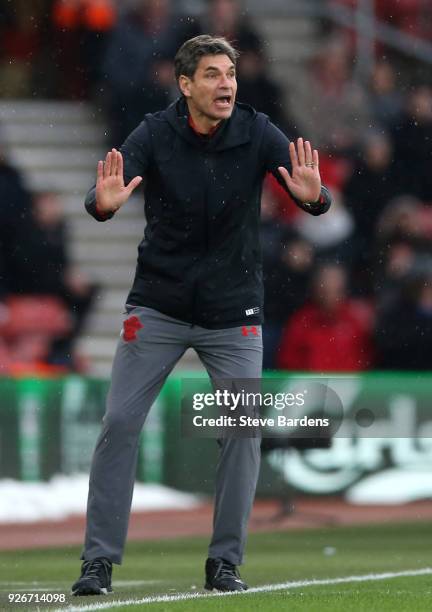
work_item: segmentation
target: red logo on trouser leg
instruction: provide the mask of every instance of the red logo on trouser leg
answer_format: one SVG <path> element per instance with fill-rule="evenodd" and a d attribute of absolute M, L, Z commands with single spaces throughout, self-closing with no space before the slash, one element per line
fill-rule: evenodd
<path fill-rule="evenodd" d="M 126 342 L 132 341 L 137 338 L 136 334 L 143 326 L 138 317 L 137 316 L 133 316 L 124 321 L 123 326 L 123 337 Z"/>
<path fill-rule="evenodd" d="M 250 334 L 254 335 L 255 336 L 259 336 L 258 331 L 256 326 L 246 327 L 247 326 L 242 326 L 242 334 L 243 336 L 247 336 Z"/>

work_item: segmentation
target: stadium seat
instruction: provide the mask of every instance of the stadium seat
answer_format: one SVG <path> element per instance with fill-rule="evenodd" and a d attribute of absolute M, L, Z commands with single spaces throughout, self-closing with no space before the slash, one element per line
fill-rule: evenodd
<path fill-rule="evenodd" d="M 63 304 L 58 298 L 50 296 L 11 296 L 6 300 L 7 312 L 7 316 L 0 324 L 0 334 L 6 338 L 11 339 L 28 334 L 34 334 L 52 336 L 64 334 L 70 330 L 71 324 L 70 318 L 67 310 Z"/>

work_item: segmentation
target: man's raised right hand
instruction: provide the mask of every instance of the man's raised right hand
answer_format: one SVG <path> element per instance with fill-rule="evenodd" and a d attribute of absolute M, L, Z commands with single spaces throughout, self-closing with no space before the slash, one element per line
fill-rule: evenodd
<path fill-rule="evenodd" d="M 97 171 L 96 194 L 96 202 L 98 211 L 102 213 L 107 213 L 116 212 L 127 200 L 133 191 L 142 182 L 142 177 L 136 176 L 125 187 L 123 173 L 123 158 L 121 153 L 114 148 L 107 153 L 105 161 L 99 161 Z"/>

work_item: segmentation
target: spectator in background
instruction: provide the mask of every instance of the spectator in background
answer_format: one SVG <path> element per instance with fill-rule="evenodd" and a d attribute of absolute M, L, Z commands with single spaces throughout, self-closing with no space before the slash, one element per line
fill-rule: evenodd
<path fill-rule="evenodd" d="M 58 70 L 57 74 L 59 93 L 68 97 L 87 97 L 95 88 L 101 77 L 100 65 L 105 52 L 108 37 L 117 20 L 117 12 L 114 0 L 55 0 L 52 7 L 52 21 L 54 28 L 55 43 L 53 53 Z"/>
<path fill-rule="evenodd" d="M 287 231 L 289 227 L 284 220 L 280 218 L 278 207 L 278 202 L 266 179 L 264 183 L 261 201 L 260 232 L 260 240 L 263 260 L 270 268 L 278 260 L 283 236 Z"/>
<path fill-rule="evenodd" d="M 0 330 L 7 321 L 8 319 L 8 309 L 5 301 L 7 297 L 7 281 L 6 268 L 3 256 L 3 249 L 0 249 Z M 10 351 L 6 341 L 0 334 L 0 377 L 9 374 L 12 361 Z M 2 242 L 0 238 L 0 246 L 2 246 Z"/>
<path fill-rule="evenodd" d="M 396 300 L 386 306 L 379 315 L 375 333 L 375 337 L 378 353 L 378 359 L 377 366 L 382 369 L 403 370 L 432 370 L 432 258 L 428 264 L 428 272 L 417 273 L 413 271 L 408 277 L 403 284 L 401 293 Z"/>
<path fill-rule="evenodd" d="M 369 308 L 350 299 L 347 290 L 347 273 L 344 267 L 334 264 L 326 264 L 317 269 L 313 279 L 310 301 L 294 313 L 285 326 L 276 362 L 280 368 L 301 371 L 328 372 L 351 372 L 365 370 L 371 367 L 373 360 L 371 332 L 372 322 Z"/>
<path fill-rule="evenodd" d="M 176 51 L 183 42 L 199 33 L 197 24 L 178 15 L 174 15 L 170 0 L 141 0 L 136 9 L 128 12 L 122 17 L 113 32 L 109 42 L 103 66 L 104 79 L 101 85 L 104 91 L 105 102 L 108 106 L 108 112 L 111 122 L 111 140 L 113 145 L 119 147 L 132 130 L 140 124 L 146 113 L 154 112 L 167 106 L 171 99 L 174 84 L 173 59 Z"/>
<path fill-rule="evenodd" d="M 27 223 L 31 207 L 31 196 L 25 186 L 20 172 L 12 164 L 8 158 L 6 147 L 0 140 L 0 329 L 7 322 L 8 316 L 7 298 L 10 291 L 10 278 L 9 259 L 16 246 L 19 237 L 19 228 Z M 9 373 L 12 362 L 12 356 L 7 343 L 4 338 L 0 337 L 0 376 Z"/>
<path fill-rule="evenodd" d="M 408 277 L 420 259 L 426 257 L 431 253 L 430 240 L 424 231 L 423 214 L 424 207 L 421 201 L 412 196 L 399 196 L 388 203 L 377 223 L 373 266 L 374 284 L 378 302 L 383 307 L 395 301 Z"/>
<path fill-rule="evenodd" d="M 375 133 L 367 136 L 361 155 L 356 160 L 351 175 L 344 188 L 344 197 L 347 207 L 354 219 L 354 234 L 350 241 L 351 247 L 354 251 L 353 256 L 354 273 L 358 290 L 362 293 L 370 294 L 373 289 L 372 273 L 373 261 L 373 252 L 376 240 L 376 229 L 377 221 L 388 202 L 398 194 L 398 182 L 392 161 L 392 143 L 385 134 Z"/>
<path fill-rule="evenodd" d="M 13 250 L 17 243 L 17 232 L 19 227 L 27 221 L 30 213 L 31 203 L 31 196 L 24 184 L 23 178 L 20 172 L 11 162 L 8 157 L 5 145 L 0 140 L 0 258 L 3 262 L 3 268 L 7 268 L 7 260 L 9 255 Z M 2 283 L 5 285 L 6 281 Z"/>
<path fill-rule="evenodd" d="M 15 248 L 8 254 L 7 265 L 7 289 L 9 294 L 24 295 L 56 296 L 63 301 L 70 314 L 72 321 L 72 330 L 67 336 L 56 339 L 47 360 L 52 364 L 65 366 L 74 369 L 76 365 L 74 359 L 73 344 L 81 330 L 95 296 L 96 286 L 88 282 L 70 263 L 67 252 L 68 241 L 66 224 L 62 212 L 60 200 L 55 193 L 48 192 L 34 195 L 30 216 L 17 227 Z"/>
<path fill-rule="evenodd" d="M 432 202 L 432 149 L 431 145 L 432 139 L 432 90 L 430 86 L 423 85 L 413 90 L 408 96 L 405 113 L 400 122 L 394 128 L 392 132 L 394 147 L 395 168 L 400 180 L 400 193 L 409 193 L 416 196 L 425 202 Z"/>
<path fill-rule="evenodd" d="M 309 74 L 299 80 L 293 101 L 293 112 L 298 122 L 300 132 L 310 138 L 318 141 L 320 149 L 325 154 L 347 156 L 353 156 L 368 130 L 373 122 L 368 99 L 363 87 L 355 81 L 352 75 L 352 59 L 349 48 L 343 39 L 337 38 L 330 41 L 318 54 Z"/>
<path fill-rule="evenodd" d="M 272 117 L 272 121 L 292 140 L 299 136 L 296 129 L 294 120 L 290 118 L 286 110 L 286 104 L 284 103 L 282 91 L 278 84 L 270 78 L 266 60 L 262 53 L 253 49 L 248 49 L 239 57 L 238 64 L 238 83 L 239 101 L 247 103 L 254 107 L 257 111 L 262 112 Z"/>
<path fill-rule="evenodd" d="M 393 128 L 398 122 L 402 114 L 404 98 L 400 88 L 398 87 L 396 70 L 392 64 L 386 60 L 380 60 L 375 63 L 372 76 L 370 90 L 370 102 L 372 113 L 382 127 L 387 130 Z"/>
<path fill-rule="evenodd" d="M 314 259 L 314 251 L 311 245 L 292 230 L 286 230 L 281 239 L 277 258 L 272 262 L 263 258 L 265 297 L 264 309 L 265 321 L 263 328 L 263 368 L 276 368 L 277 349 L 279 345 L 283 327 L 287 320 L 305 301 Z"/>
<path fill-rule="evenodd" d="M 357 158 L 350 177 L 345 186 L 344 191 L 345 202 L 354 217 L 356 235 L 364 248 L 368 248 L 374 236 L 374 229 L 378 219 L 389 200 L 398 194 L 398 188 L 397 179 L 392 162 L 392 144 L 387 135 L 376 132 L 368 135 L 364 142 L 361 153 Z"/>
<path fill-rule="evenodd" d="M 401 195 L 396 197 L 388 203 L 377 220 L 377 224 L 376 229 L 378 242 L 384 245 L 396 239 L 410 241 L 414 241 L 418 244 L 423 241 L 423 228 L 421 222 L 421 214 L 423 207 L 423 203 L 417 197 L 410 195 Z"/>
<path fill-rule="evenodd" d="M 207 11 L 200 21 L 201 27 L 201 33 L 224 37 L 228 40 L 234 42 L 237 49 L 241 54 L 251 51 L 260 56 L 263 51 L 263 42 L 250 22 L 242 13 L 240 0 L 207 0 L 208 7 Z"/>

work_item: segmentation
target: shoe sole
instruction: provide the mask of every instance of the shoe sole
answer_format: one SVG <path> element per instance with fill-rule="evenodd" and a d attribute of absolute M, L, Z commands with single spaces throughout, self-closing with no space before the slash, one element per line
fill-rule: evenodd
<path fill-rule="evenodd" d="M 207 582 L 204 586 L 204 589 L 209 591 L 226 592 L 244 592 L 249 589 L 240 588 L 242 589 L 221 589 L 213 586 L 208 583 Z"/>
<path fill-rule="evenodd" d="M 84 587 L 77 589 L 74 591 L 72 591 L 72 595 L 75 596 L 89 596 L 108 595 L 108 594 L 113 592 L 112 589 L 108 588 L 103 588 L 96 590 L 92 588 L 88 587 L 89 588 Z"/>

